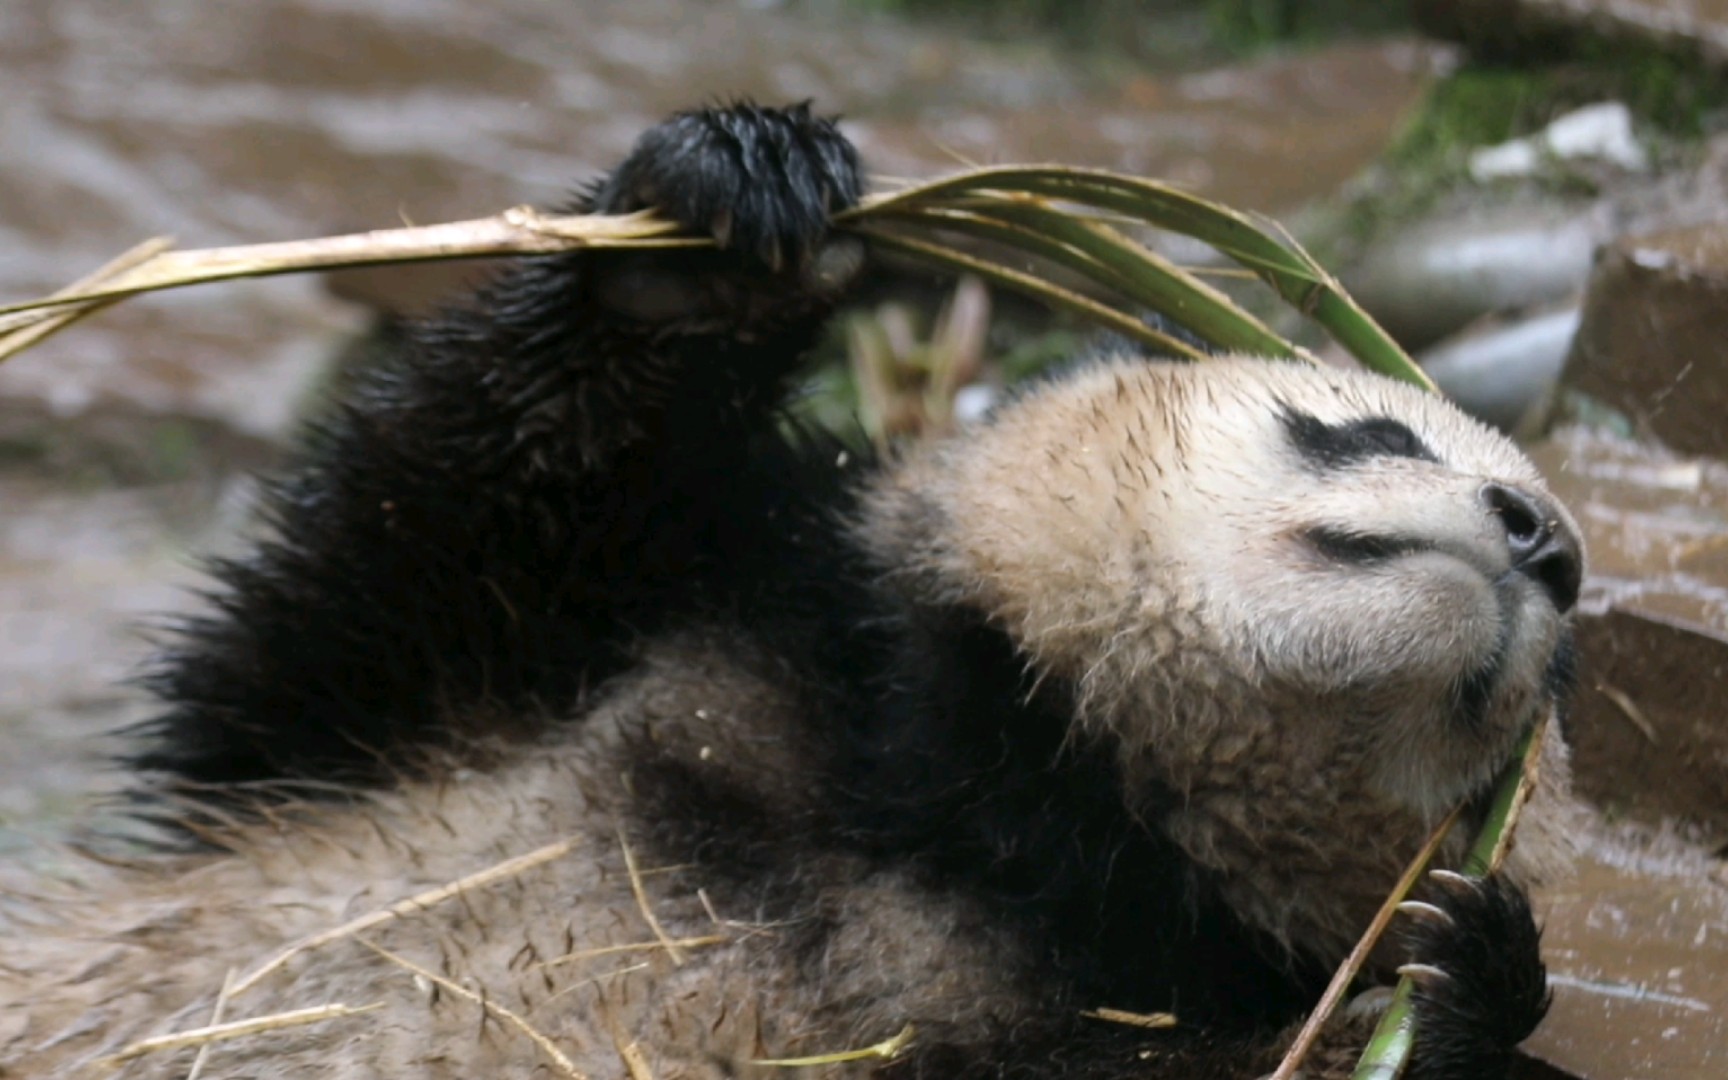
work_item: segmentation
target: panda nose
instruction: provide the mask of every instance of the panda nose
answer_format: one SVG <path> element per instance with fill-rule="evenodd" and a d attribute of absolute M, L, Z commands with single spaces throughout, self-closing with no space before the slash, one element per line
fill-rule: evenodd
<path fill-rule="evenodd" d="M 1509 485 L 1489 483 L 1482 488 L 1481 497 L 1488 510 L 1499 517 L 1505 530 L 1513 570 L 1530 578 L 1546 591 L 1559 612 L 1564 614 L 1576 604 L 1581 584 L 1582 570 L 1581 544 L 1577 535 L 1551 500 Z"/>

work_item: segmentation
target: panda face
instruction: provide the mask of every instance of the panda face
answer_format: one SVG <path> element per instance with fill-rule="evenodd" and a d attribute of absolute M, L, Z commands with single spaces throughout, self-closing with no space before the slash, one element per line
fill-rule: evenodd
<path fill-rule="evenodd" d="M 894 488 L 924 491 L 942 513 L 913 561 L 947 593 L 992 614 L 1036 667 L 1073 681 L 1083 721 L 1121 739 L 1124 757 L 1180 791 L 1288 786 L 1293 771 L 1431 820 L 1486 783 L 1551 699 L 1583 565 L 1577 528 L 1518 447 L 1432 394 L 1376 376 L 1249 359 L 1223 359 L 1200 364 L 1135 361 L 1103 363 L 1008 405 L 981 431 L 907 468 Z"/>
<path fill-rule="evenodd" d="M 1215 632 L 1228 651 L 1251 658 L 1245 670 L 1272 695 L 1340 726 L 1332 736 L 1362 759 L 1372 789 L 1431 818 L 1486 781 L 1549 702 L 1566 661 L 1565 627 L 1581 586 L 1582 551 L 1576 524 L 1515 445 L 1433 396 L 1382 378 L 1251 363 L 1234 369 L 1183 373 L 1197 404 L 1185 413 L 1183 487 L 1162 536 L 1198 583 Z"/>

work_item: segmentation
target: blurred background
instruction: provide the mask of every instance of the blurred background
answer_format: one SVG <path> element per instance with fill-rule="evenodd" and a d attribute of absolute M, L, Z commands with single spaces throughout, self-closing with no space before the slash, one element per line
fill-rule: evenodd
<path fill-rule="evenodd" d="M 1592 564 L 1581 631 L 1588 675 L 1572 727 L 1582 790 L 1604 811 L 1604 837 L 1584 875 L 1544 898 L 1560 1002 L 1533 1049 L 1549 1076 L 1612 1078 L 1728 1075 L 1728 427 L 1728 0 L 326 0 L 5 0 L 0 5 L 0 303 L 55 290 L 149 236 L 172 235 L 183 248 L 236 244 L 489 215 L 517 203 L 551 204 L 624 155 L 637 134 L 670 110 L 716 98 L 805 99 L 839 113 L 881 182 L 929 177 L 968 164 L 1039 162 L 1107 166 L 1162 179 L 1276 219 L 1316 252 L 1465 407 L 1524 439 L 1586 526 Z M 224 550 L 244 527 L 252 482 L 325 387 L 410 317 L 484 268 L 450 263 L 200 287 L 128 302 L 16 357 L 0 370 L 0 858 L 101 812 L 109 731 L 148 712 L 124 680 L 147 650 L 141 626 L 192 604 L 193 554 Z M 884 436 L 944 428 L 985 406 L 996 389 L 1073 348 L 1088 332 L 1019 301 L 884 265 L 822 356 L 806 405 L 832 419 L 863 405 L 871 432 Z M 1279 329 L 1326 353 L 1326 343 L 1289 312 L 1254 300 Z M 1205 265 L 1209 253 L 1158 240 L 1185 263 Z M 954 384 L 931 406 L 931 379 Z"/>

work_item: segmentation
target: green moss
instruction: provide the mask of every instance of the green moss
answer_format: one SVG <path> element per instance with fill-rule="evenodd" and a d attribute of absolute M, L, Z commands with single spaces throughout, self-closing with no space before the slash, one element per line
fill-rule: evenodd
<path fill-rule="evenodd" d="M 1435 83 L 1382 158 L 1382 165 L 1354 187 L 1329 225 L 1318 235 L 1306 234 L 1325 260 L 1346 261 L 1355 247 L 1403 221 L 1422 215 L 1449 195 L 1469 186 L 1468 163 L 1471 150 L 1532 134 L 1566 112 L 1595 102 L 1622 101 L 1634 112 L 1640 130 L 1662 154 L 1682 153 L 1728 104 L 1728 86 L 1720 76 L 1685 58 L 1634 47 L 1582 42 L 1542 63 L 1507 58 L 1473 60 Z M 1557 163 L 1524 182 L 1555 198 L 1595 195 L 1599 174 L 1586 167 Z"/>
<path fill-rule="evenodd" d="M 1029 332 L 1013 341 L 996 359 L 1006 384 L 1011 385 L 1049 369 L 1052 365 L 1066 362 L 1083 352 L 1087 344 L 1096 334 L 1083 327 L 1057 327 L 1040 332 Z"/>
<path fill-rule="evenodd" d="M 1398 167 L 1423 169 L 1459 164 L 1468 149 L 1497 143 L 1537 131 L 1561 114 L 1590 103 L 1611 100 L 1623 101 L 1645 124 L 1666 135 L 1688 139 L 1702 133 L 1709 113 L 1726 103 L 1722 78 L 1673 56 L 1624 50 L 1534 67 L 1479 62 L 1469 64 L 1437 83 L 1387 156 Z"/>
<path fill-rule="evenodd" d="M 44 433 L 38 432 L 9 433 L 0 436 L 0 468 L 29 467 L 38 466 L 50 457 L 51 447 Z"/>
<path fill-rule="evenodd" d="M 157 481 L 164 481 L 185 479 L 193 474 L 203 453 L 203 442 L 198 431 L 190 423 L 174 420 L 163 420 L 150 431 L 144 465 L 148 476 Z"/>
<path fill-rule="evenodd" d="M 1541 125 L 1533 119 L 1546 111 L 1535 104 L 1545 96 L 1542 73 L 1511 69 L 1487 69 L 1465 68 L 1436 84 L 1387 154 L 1389 163 L 1404 168 L 1429 168 L 1461 163 L 1463 154 L 1471 148 L 1498 143 Z"/>
<path fill-rule="evenodd" d="M 1625 102 L 1639 117 L 1667 135 L 1690 138 L 1704 134 L 1710 115 L 1728 105 L 1728 79 L 1692 56 L 1661 51 L 1653 47 L 1591 40 L 1582 44 L 1573 63 L 1549 69 L 1547 88 L 1557 112 L 1593 101 L 1611 99 Z"/>

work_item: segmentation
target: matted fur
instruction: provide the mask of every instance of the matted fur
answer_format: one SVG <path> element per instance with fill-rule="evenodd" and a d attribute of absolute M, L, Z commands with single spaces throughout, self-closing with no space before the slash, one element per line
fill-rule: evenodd
<path fill-rule="evenodd" d="M 808 813 L 821 798 L 809 754 L 786 742 L 785 696 L 743 671 L 725 646 L 692 640 L 655 648 L 570 737 L 503 749 L 485 773 L 456 772 L 367 797 L 354 806 L 279 810 L 276 824 L 239 826 L 223 838 L 233 851 L 86 866 L 56 889 L 40 880 L 13 897 L 0 972 L 0 1075 L 75 1075 L 140 1038 L 207 1025 L 229 972 L 243 978 L 287 946 L 358 916 L 562 839 L 576 841 L 569 855 L 349 937 L 310 949 L 224 1004 L 227 1021 L 334 1003 L 384 1010 L 215 1044 L 205 1067 L 209 1076 L 555 1075 L 560 1071 L 521 1031 L 380 957 L 361 942 L 370 941 L 453 980 L 528 1020 L 590 1077 L 621 1075 L 620 1046 L 639 1041 L 656 1077 L 769 1074 L 749 1061 L 847 1050 L 893 1037 L 909 1020 L 908 1003 L 957 1035 L 983 1036 L 990 1012 L 1013 1000 L 1016 944 L 962 898 L 942 899 L 914 886 L 903 873 L 840 854 L 787 867 L 785 887 L 809 897 L 796 911 L 766 913 L 741 891 L 666 861 L 644 834 L 629 788 L 644 739 L 709 771 L 783 780 L 772 801 L 788 818 Z M 670 953 L 647 921 L 625 868 L 622 843 L 632 842 L 651 913 L 670 940 L 723 938 Z M 192 1051 L 141 1056 L 109 1076 L 184 1076 Z M 844 925 L 810 957 L 797 948 L 814 920 Z"/>

